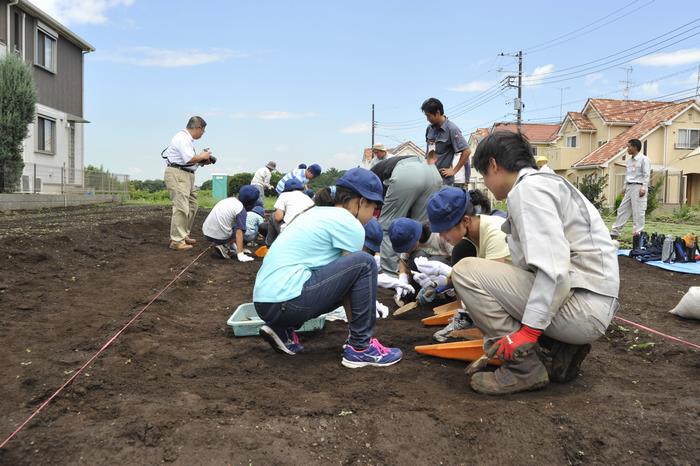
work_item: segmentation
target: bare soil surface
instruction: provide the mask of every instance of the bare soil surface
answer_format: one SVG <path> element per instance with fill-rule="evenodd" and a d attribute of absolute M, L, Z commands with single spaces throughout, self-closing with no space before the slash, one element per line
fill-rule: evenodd
<path fill-rule="evenodd" d="M 475 395 L 468 386 L 464 363 L 420 356 L 413 351 L 414 345 L 430 343 L 435 328 L 422 328 L 419 319 L 432 313 L 427 308 L 379 322 L 376 333 L 383 343 L 402 347 L 406 358 L 391 368 L 346 369 L 340 365 L 340 349 L 348 332 L 344 323 L 331 322 L 320 332 L 301 335 L 308 352 L 293 357 L 276 354 L 258 337 L 234 338 L 225 321 L 239 304 L 251 301 L 253 283 L 259 264 L 219 260 L 207 252 L 89 368 L 0 453 L 0 464 L 283 464 L 698 464 L 700 456 L 700 358 L 698 352 L 629 327 L 612 326 L 606 337 L 595 343 L 579 378 L 568 384 L 552 384 L 544 390 L 500 398 Z M 3 439 L 181 270 L 206 247 L 201 241 L 189 252 L 168 251 L 169 207 L 102 206 L 0 216 L 0 356 L 0 435 Z M 700 342 L 700 322 L 680 319 L 667 313 L 700 277 L 670 273 L 621 258 L 622 289 L 619 315 L 696 343 Z M 199 232 L 206 211 L 199 212 L 195 231 Z M 395 308 L 389 294 L 382 293 L 383 302 Z"/>

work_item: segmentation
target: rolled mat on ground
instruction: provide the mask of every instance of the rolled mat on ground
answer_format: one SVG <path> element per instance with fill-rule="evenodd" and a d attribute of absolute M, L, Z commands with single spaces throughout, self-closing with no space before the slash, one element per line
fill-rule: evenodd
<path fill-rule="evenodd" d="M 700 275 L 700 262 L 682 263 L 683 262 L 669 263 L 661 261 L 650 261 L 642 263 L 665 270 L 681 273 Z M 619 256 L 629 256 L 630 250 L 628 249 L 621 249 L 617 251 Z"/>

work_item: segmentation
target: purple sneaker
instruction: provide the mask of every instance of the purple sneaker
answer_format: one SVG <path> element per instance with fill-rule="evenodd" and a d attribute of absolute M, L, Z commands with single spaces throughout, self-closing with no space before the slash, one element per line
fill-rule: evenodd
<path fill-rule="evenodd" d="M 342 363 L 343 367 L 356 368 L 368 366 L 390 366 L 400 361 L 402 357 L 402 351 L 398 348 L 388 348 L 383 346 L 376 338 L 371 338 L 369 348 L 361 351 L 354 348 L 350 345 L 345 345 Z"/>
<path fill-rule="evenodd" d="M 293 328 L 283 329 L 275 329 L 267 325 L 263 325 L 260 329 L 259 333 L 261 337 L 267 341 L 274 350 L 281 353 L 285 353 L 291 355 L 301 352 L 304 348 L 299 342 L 298 336 Z"/>

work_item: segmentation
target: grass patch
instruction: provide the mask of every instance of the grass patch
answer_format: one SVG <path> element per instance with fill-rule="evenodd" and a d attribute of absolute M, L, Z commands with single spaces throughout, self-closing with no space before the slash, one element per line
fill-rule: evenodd
<path fill-rule="evenodd" d="M 150 192 L 142 190 L 132 190 L 130 193 L 130 198 L 125 204 L 138 205 L 170 205 L 171 203 L 168 192 L 164 190 L 154 192 Z M 218 202 L 213 198 L 211 190 L 199 190 L 197 194 L 199 206 L 203 208 L 212 208 Z M 265 210 L 272 210 L 277 197 L 265 197 L 264 204 Z"/>

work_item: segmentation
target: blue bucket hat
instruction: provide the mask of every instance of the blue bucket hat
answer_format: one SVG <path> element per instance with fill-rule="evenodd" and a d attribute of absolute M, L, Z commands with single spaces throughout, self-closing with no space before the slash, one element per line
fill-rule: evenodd
<path fill-rule="evenodd" d="M 256 206 L 251 209 L 251 211 L 261 216 L 262 217 L 264 217 L 265 211 L 264 213 L 264 208 L 261 206 L 256 205 Z"/>
<path fill-rule="evenodd" d="M 257 188 L 253 186 L 249 185 L 245 185 L 240 188 L 238 198 L 244 206 L 250 206 L 255 204 L 258 199 L 260 194 Z"/>
<path fill-rule="evenodd" d="M 357 193 L 365 199 L 381 204 L 383 201 L 383 186 L 378 176 L 371 171 L 361 168 L 354 168 L 349 170 L 341 177 L 336 181 L 336 186 L 341 186 L 351 190 Z"/>
<path fill-rule="evenodd" d="M 372 218 L 364 227 L 365 231 L 365 239 L 364 246 L 368 248 L 371 252 L 376 253 L 380 251 L 381 244 L 383 237 L 383 233 L 382 228 L 376 218 Z"/>
<path fill-rule="evenodd" d="M 308 169 L 314 176 L 314 177 L 318 177 L 322 173 L 322 169 L 320 165 L 318 164 L 313 164 L 309 166 Z"/>
<path fill-rule="evenodd" d="M 414 249 L 422 233 L 422 227 L 421 223 L 415 220 L 407 218 L 398 218 L 391 223 L 388 233 L 394 250 L 399 253 L 407 253 Z"/>
<path fill-rule="evenodd" d="M 303 190 L 303 185 L 301 181 L 295 178 L 291 178 L 287 180 L 286 179 L 284 190 L 284 192 L 288 192 L 298 190 Z"/>
<path fill-rule="evenodd" d="M 427 210 L 431 231 L 438 233 L 446 231 L 457 225 L 464 216 L 470 203 L 470 197 L 468 193 L 454 187 L 447 187 L 435 193 L 429 198 Z"/>

